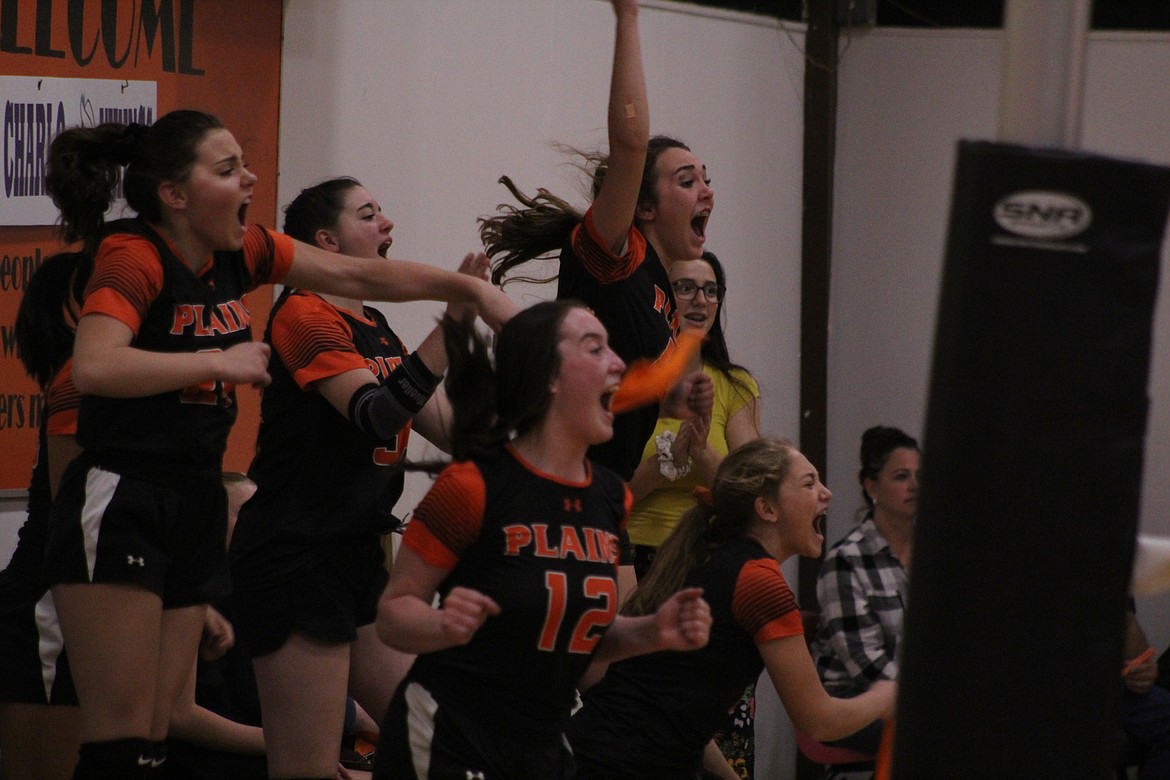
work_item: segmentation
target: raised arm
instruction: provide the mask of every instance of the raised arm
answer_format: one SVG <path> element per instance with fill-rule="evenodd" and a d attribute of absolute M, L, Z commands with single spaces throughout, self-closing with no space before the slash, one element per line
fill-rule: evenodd
<path fill-rule="evenodd" d="M 609 157 L 603 185 L 592 206 L 593 222 L 605 244 L 616 255 L 621 255 L 635 214 L 649 139 L 649 112 L 638 25 L 638 5 L 636 0 L 612 0 L 616 19 L 615 44 L 608 109 L 608 129 Z"/>
<path fill-rule="evenodd" d="M 436 326 L 413 353 L 404 359 L 382 384 L 368 368 L 357 368 L 321 379 L 313 386 L 339 413 L 348 418 L 366 434 L 390 441 L 413 419 L 420 433 L 445 451 L 449 450 L 450 405 L 437 386 L 448 365 L 442 327 Z M 296 339 L 308 331 L 301 325 L 287 327 L 278 315 L 272 326 L 272 341 L 279 354 L 297 351 Z M 486 279 L 487 263 L 486 256 L 467 254 L 457 273 L 482 281 Z M 474 317 L 475 309 L 470 303 L 449 303 L 448 314 L 460 319 L 469 313 Z"/>
<path fill-rule="evenodd" d="M 450 434 L 454 413 L 453 408 L 443 388 L 439 387 L 415 417 L 413 425 L 413 429 L 442 452 L 450 454 L 452 450 Z"/>
<path fill-rule="evenodd" d="M 757 396 L 752 398 L 732 414 L 725 424 L 723 435 L 727 452 L 733 451 L 740 446 L 760 437 L 759 425 L 760 415 L 759 407 L 761 399 Z M 710 445 L 710 428 L 703 432 L 700 424 L 704 417 L 688 424 L 698 430 L 699 435 L 691 437 L 691 441 L 693 450 L 690 454 L 696 470 L 707 485 L 712 485 L 715 473 L 724 457 L 720 452 Z"/>
<path fill-rule="evenodd" d="M 519 309 L 502 290 L 475 276 L 449 271 L 410 261 L 358 258 L 331 252 L 300 242 L 295 242 L 295 252 L 292 265 L 285 280 L 288 285 L 353 299 L 398 302 L 417 300 L 431 300 L 475 304 L 482 319 L 496 331 Z"/>

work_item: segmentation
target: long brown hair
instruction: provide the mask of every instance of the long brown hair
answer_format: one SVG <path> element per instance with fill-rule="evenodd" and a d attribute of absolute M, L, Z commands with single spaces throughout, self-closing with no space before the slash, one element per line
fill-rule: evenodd
<path fill-rule="evenodd" d="M 76 325 L 80 312 L 84 290 L 92 271 L 92 259 L 87 252 L 62 252 L 54 255 L 45 260 L 31 277 L 20 302 L 14 324 L 17 355 L 28 374 L 45 390 L 54 376 L 72 355 Z"/>
<path fill-rule="evenodd" d="M 729 453 L 717 469 L 711 490 L 697 489 L 697 505 L 685 513 L 655 556 L 649 571 L 622 608 L 623 615 L 652 615 L 663 602 L 680 589 L 688 573 L 705 562 L 712 553 L 726 543 L 745 535 L 755 517 L 755 500 L 760 497 L 775 495 L 787 475 L 795 448 L 787 439 L 761 438 L 747 443 Z"/>
<path fill-rule="evenodd" d="M 500 180 L 521 206 L 504 203 L 497 207 L 498 215 L 480 218 L 480 236 L 488 256 L 492 261 L 492 283 L 503 285 L 507 274 L 516 267 L 533 259 L 551 256 L 561 249 L 571 232 L 583 219 L 583 213 L 561 198 L 541 187 L 533 197 L 521 191 L 508 176 L 501 176 Z M 656 164 L 661 154 L 671 148 L 690 149 L 678 139 L 659 135 L 649 139 L 638 198 L 639 207 L 656 204 L 655 186 L 657 182 Z M 608 157 L 598 152 L 586 152 L 568 148 L 578 159 L 578 167 L 585 171 L 591 181 L 591 195 L 595 198 L 600 191 L 608 166 Z M 554 278 L 515 277 L 507 281 L 549 282 Z"/>

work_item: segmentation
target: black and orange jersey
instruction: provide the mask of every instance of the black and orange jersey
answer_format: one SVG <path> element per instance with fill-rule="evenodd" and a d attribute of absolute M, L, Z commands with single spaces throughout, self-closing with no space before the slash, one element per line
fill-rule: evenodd
<path fill-rule="evenodd" d="M 404 455 L 411 430 L 409 422 L 390 443 L 369 438 L 313 388 L 315 382 L 357 369 L 367 369 L 382 383 L 409 353 L 380 312 L 368 306 L 361 312 L 348 312 L 307 291 L 290 291 L 275 304 L 264 339 L 273 347 L 270 368 L 272 383 L 263 391 L 257 452 L 248 473 L 259 489 L 240 514 L 232 544 L 232 560 L 276 537 L 303 541 L 321 538 L 378 534 L 391 529 L 395 522 L 391 513 L 403 489 L 403 473 L 389 467 Z"/>
<path fill-rule="evenodd" d="M 583 694 L 584 706 L 573 716 L 568 735 L 585 777 L 630 778 L 670 778 L 690 776 L 701 766 L 702 749 L 725 721 L 729 710 L 749 683 L 757 679 L 764 667 L 757 645 L 782 637 L 800 635 L 803 631 L 798 605 L 774 557 L 752 538 L 741 538 L 725 544 L 685 579 L 686 586 L 700 586 L 713 614 L 710 641 L 704 648 L 691 652 L 660 652 L 631 658 L 611 665 L 603 679 Z"/>
<path fill-rule="evenodd" d="M 48 436 L 75 436 L 80 398 L 72 379 L 72 362 L 70 358 L 55 375 L 46 390 L 43 422 L 40 428 L 37 454 L 28 489 L 27 519 L 18 531 L 18 542 L 7 568 L 0 572 L 0 609 L 4 610 L 26 605 L 31 608 L 44 593 L 46 587 L 41 575 L 41 568 L 44 560 L 49 516 L 52 500 L 47 454 L 48 450 Z"/>
<path fill-rule="evenodd" d="M 242 250 L 217 253 L 198 273 L 193 273 L 170 242 L 139 218 L 111 222 L 100 246 L 87 290 L 82 316 L 99 313 L 119 320 L 133 331 L 131 346 L 147 351 L 188 353 L 222 350 L 251 339 L 250 315 L 242 299 L 245 293 L 262 284 L 282 281 L 292 263 L 293 240 L 255 225 L 247 229 Z M 165 480 L 180 479 L 191 472 L 219 476 L 229 430 L 236 416 L 235 389 L 228 382 L 212 381 L 180 390 L 137 398 L 82 397 L 77 440 L 105 466 Z"/>
<path fill-rule="evenodd" d="M 577 299 L 590 307 L 607 330 L 610 346 L 628 364 L 639 359 L 656 359 L 661 356 L 677 332 L 677 313 L 667 272 L 654 249 L 636 228 L 631 226 L 625 254 L 619 257 L 612 254 L 596 235 L 590 211 L 568 239 L 560 254 L 557 299 Z M 619 415 L 615 421 L 613 439 L 590 449 L 590 459 L 615 471 L 624 479 L 629 480 L 641 459 L 643 447 L 652 434 L 658 417 L 657 406 L 649 406 Z"/>
<path fill-rule="evenodd" d="M 408 676 L 429 690 L 440 706 L 455 709 L 483 724 L 484 734 L 520 735 L 546 746 L 559 744 L 575 695 L 575 686 L 617 611 L 616 569 L 618 536 L 632 499 L 624 483 L 609 470 L 591 465 L 585 482 L 569 483 L 539 472 L 508 447 L 492 460 L 456 463 L 446 468 L 416 510 L 402 542 L 431 565 L 450 570 L 439 590 L 441 596 L 457 585 L 480 591 L 498 602 L 501 614 L 488 618 L 468 644 L 418 656 Z"/>

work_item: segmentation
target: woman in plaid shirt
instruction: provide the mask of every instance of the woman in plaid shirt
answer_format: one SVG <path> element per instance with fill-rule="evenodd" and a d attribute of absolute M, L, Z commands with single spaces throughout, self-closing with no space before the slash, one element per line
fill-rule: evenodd
<path fill-rule="evenodd" d="M 865 691 L 878 679 L 897 679 L 899 642 L 907 599 L 912 537 L 918 498 L 920 452 L 916 440 L 895 427 L 876 426 L 866 430 L 862 437 L 859 479 L 867 509 L 862 521 L 828 551 L 818 577 L 817 594 L 821 615 L 813 652 L 822 681 L 831 695 L 850 697 Z M 865 729 L 835 743 L 875 755 L 881 741 L 882 723 L 877 721 Z"/>

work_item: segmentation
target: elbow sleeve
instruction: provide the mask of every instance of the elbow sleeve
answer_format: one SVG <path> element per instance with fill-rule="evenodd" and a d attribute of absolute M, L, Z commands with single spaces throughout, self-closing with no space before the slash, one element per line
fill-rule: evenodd
<path fill-rule="evenodd" d="M 349 416 L 354 425 L 365 434 L 383 442 L 390 442 L 426 403 L 433 394 L 441 379 L 432 374 L 415 352 L 409 356 L 387 378 L 383 384 L 367 384 L 357 390 L 349 401 Z"/>

